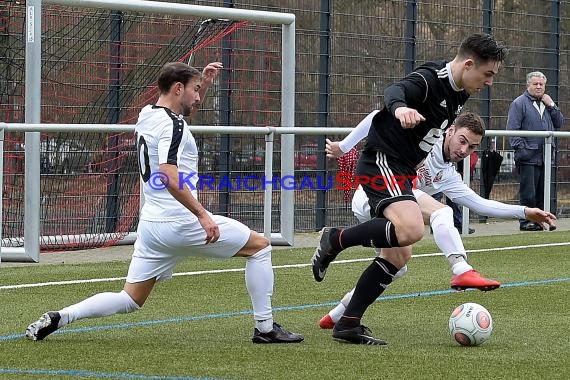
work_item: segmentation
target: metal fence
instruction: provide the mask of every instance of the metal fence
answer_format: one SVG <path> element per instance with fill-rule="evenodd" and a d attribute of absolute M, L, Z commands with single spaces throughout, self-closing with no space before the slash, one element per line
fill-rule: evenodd
<path fill-rule="evenodd" d="M 536 70 L 544 72 L 548 77 L 547 90 L 566 116 L 570 115 L 570 82 L 569 67 L 570 45 L 570 1 L 494 0 L 424 1 L 394 0 L 180 0 L 175 2 L 293 13 L 296 17 L 296 69 L 295 126 L 300 127 L 352 127 L 373 109 L 381 107 L 383 89 L 426 60 L 452 58 L 461 40 L 472 32 L 490 32 L 508 45 L 511 53 L 491 88 L 468 102 L 466 109 L 480 113 L 492 130 L 505 129 L 507 111 L 511 101 L 525 90 L 525 73 Z M 226 63 L 228 77 L 221 82 L 193 123 L 201 125 L 280 125 L 274 104 L 281 97 L 274 85 L 281 80 L 273 74 L 280 69 L 273 66 L 281 53 L 276 30 L 261 28 L 250 34 L 238 30 L 234 36 L 195 53 L 194 64 L 199 67 L 212 60 L 231 56 L 233 61 Z M 23 122 L 22 96 L 24 80 L 20 67 L 12 63 L 23 60 L 22 51 L 7 48 L 12 41 L 22 38 L 24 11 L 22 2 L 8 0 L 0 4 L 0 100 L 0 120 L 7 122 Z M 220 136 L 197 137 L 204 153 L 201 164 L 208 172 L 262 172 L 264 140 L 258 136 Z M 318 230 L 324 225 L 346 225 L 354 222 L 341 192 L 300 191 L 295 193 L 296 205 L 295 229 L 300 230 Z M 295 139 L 295 169 L 311 175 L 335 170 L 335 163 L 324 159 L 324 136 L 303 136 Z M 568 138 L 558 142 L 553 181 L 557 213 L 564 216 L 570 215 L 570 148 Z M 213 211 L 231 215 L 258 229 L 263 211 L 241 200 L 240 192 L 228 191 L 207 195 Z M 495 145 L 505 158 L 491 198 L 517 204 L 518 179 L 507 138 L 498 138 Z M 157 23 L 148 22 L 129 31 L 142 41 Z M 480 168 L 476 168 L 471 186 L 479 192 Z M 78 34 L 73 37 L 90 42 L 94 34 Z M 44 112 L 41 119 L 58 116 L 59 123 L 64 115 Z M 280 147 L 276 141 L 274 162 L 278 161 Z M 77 102 L 70 108 L 90 107 Z M 242 66 L 238 68 L 238 60 L 244 56 Z M 21 147 L 16 143 L 13 149 L 16 153 Z M 53 154 L 46 143 L 46 154 Z M 255 96 L 260 87 L 265 92 Z M 562 130 L 570 130 L 568 122 Z M 48 84 L 54 88 L 55 79 Z M 275 212 L 282 206 L 277 202 Z M 256 29 L 254 24 L 245 28 Z"/>
<path fill-rule="evenodd" d="M 297 16 L 297 85 L 296 126 L 353 127 L 371 110 L 382 106 L 382 93 L 384 88 L 410 71 L 416 65 L 428 60 L 452 58 L 463 37 L 475 32 L 491 33 L 509 47 L 510 54 L 492 87 L 469 101 L 465 109 L 479 113 L 487 123 L 488 129 L 505 130 L 508 108 L 512 100 L 525 91 L 525 74 L 539 69 L 548 77 L 547 90 L 566 116 L 570 115 L 570 1 L 490 0 L 431 1 L 333 0 L 309 1 L 294 0 L 264 1 L 213 1 L 203 0 L 203 4 L 291 12 Z M 347 210 L 339 199 L 328 193 L 298 198 L 297 211 L 306 216 L 296 228 L 305 229 L 319 229 L 322 225 L 352 223 L 345 216 Z M 553 193 L 554 209 L 561 216 L 570 216 L 570 147 L 568 139 L 558 141 L 553 172 Z M 505 158 L 491 197 L 510 203 L 518 203 L 518 177 L 507 137 L 499 137 L 491 142 Z M 324 138 L 312 138 L 303 142 L 303 146 L 315 146 L 318 153 L 324 149 Z M 315 159 L 317 172 L 330 166 L 321 152 Z M 478 164 L 471 184 L 476 191 L 480 191 L 480 164 Z M 483 139 L 482 151 L 490 146 L 490 139 Z M 570 130 L 568 121 L 561 130 Z"/>

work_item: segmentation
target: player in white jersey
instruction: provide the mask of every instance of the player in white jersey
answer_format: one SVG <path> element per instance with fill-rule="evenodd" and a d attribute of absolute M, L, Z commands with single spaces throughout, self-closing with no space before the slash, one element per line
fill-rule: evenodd
<path fill-rule="evenodd" d="M 175 265 L 188 256 L 224 258 L 239 256 L 246 258 L 245 276 L 246 286 L 252 301 L 255 326 L 252 341 L 256 343 L 290 343 L 303 341 L 303 336 L 288 331 L 273 321 L 271 302 L 274 280 L 271 258 L 272 247 L 266 238 L 237 221 L 223 216 L 213 215 L 204 208 L 197 199 L 196 185 L 198 180 L 198 151 L 195 140 L 183 118 L 191 113 L 193 107 L 200 103 L 222 66 L 219 62 L 211 63 L 204 68 L 203 73 L 183 63 L 165 63 L 159 74 L 157 83 L 160 93 L 157 104 L 145 106 L 141 111 L 135 128 L 140 170 L 145 201 L 141 211 L 134 250 L 123 290 L 117 293 L 100 293 L 78 303 L 59 310 L 45 313 L 27 328 L 26 337 L 33 340 L 41 340 L 59 328 L 79 319 L 105 316 L 136 311 L 143 305 L 157 281 L 170 278 Z"/>
<path fill-rule="evenodd" d="M 448 260 L 454 275 L 451 281 L 451 288 L 459 290 L 473 288 L 484 290 L 492 290 L 499 287 L 500 283 L 483 277 L 466 262 L 466 252 L 459 234 L 453 223 L 453 213 L 450 207 L 433 199 L 431 195 L 442 192 L 459 206 L 465 206 L 481 215 L 503 218 L 527 218 L 543 225 L 554 227 L 555 216 L 541 209 L 507 204 L 482 198 L 465 184 L 453 164 L 470 155 L 472 151 L 478 147 L 484 134 L 484 121 L 472 112 L 464 112 L 458 116 L 452 125 L 448 128 L 444 137 L 436 142 L 432 150 L 417 171 L 418 176 L 417 187 L 413 192 L 421 209 L 425 224 L 430 224 L 434 234 L 434 239 Z M 351 150 L 368 132 L 370 115 L 360 123 L 350 135 L 340 142 L 327 141 L 327 156 L 338 157 Z M 355 192 L 352 201 L 352 209 L 359 222 L 363 223 L 371 218 L 368 197 L 360 186 Z M 352 295 L 353 290 L 344 296 L 341 302 L 319 321 L 319 327 L 327 329 L 333 328 L 342 315 Z M 396 275 L 394 279 L 401 277 L 406 273 L 408 267 L 403 267 Z"/>

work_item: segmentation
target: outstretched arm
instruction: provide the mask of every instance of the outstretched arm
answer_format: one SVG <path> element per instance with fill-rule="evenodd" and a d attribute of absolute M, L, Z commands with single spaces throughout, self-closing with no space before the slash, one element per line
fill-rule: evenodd
<path fill-rule="evenodd" d="M 522 219 L 526 218 L 524 206 L 515 205 L 511 205 L 492 200 L 486 199 L 480 196 L 471 190 L 468 194 L 459 197 L 455 197 L 451 194 L 448 195 L 457 205 L 466 207 L 480 215 L 506 219 L 509 218 Z"/>
<path fill-rule="evenodd" d="M 378 110 L 374 110 L 363 119 L 341 142 L 334 142 L 328 139 L 326 141 L 326 146 L 325 150 L 328 158 L 339 158 L 355 146 L 368 135 L 374 116 L 380 111 Z"/>
<path fill-rule="evenodd" d="M 459 205 L 464 206 L 481 215 L 502 218 L 506 218 L 527 219 L 540 224 L 544 227 L 546 225 L 554 227 L 556 218 L 554 215 L 538 208 L 531 208 L 523 206 L 511 205 L 496 201 L 483 198 L 478 195 L 474 192 L 461 197 L 452 198 L 453 202 Z"/>

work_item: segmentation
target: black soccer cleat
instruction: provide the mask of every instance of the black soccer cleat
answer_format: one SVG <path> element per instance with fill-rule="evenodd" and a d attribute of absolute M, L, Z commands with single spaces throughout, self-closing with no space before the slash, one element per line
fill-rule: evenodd
<path fill-rule="evenodd" d="M 252 339 L 252 343 L 296 343 L 301 342 L 305 339 L 302 335 L 290 332 L 281 327 L 282 326 L 274 322 L 272 330 L 266 333 L 262 333 L 255 327 L 254 332 Z"/>
<path fill-rule="evenodd" d="M 359 325 L 359 326 L 352 328 L 344 330 L 339 330 L 335 327 L 332 334 L 333 338 L 340 341 L 355 344 L 378 345 L 387 345 L 386 341 L 373 337 L 370 329 L 363 325 Z"/>
<path fill-rule="evenodd" d="M 324 227 L 321 231 L 321 236 L 319 245 L 316 249 L 314 254 L 312 258 L 312 269 L 313 275 L 316 281 L 319 282 L 323 281 L 327 269 L 331 262 L 335 260 L 339 252 L 334 252 L 330 243 L 330 236 L 333 231 L 337 230 L 336 228 Z"/>
<path fill-rule="evenodd" d="M 42 315 L 37 321 L 29 325 L 25 333 L 26 338 L 35 341 L 42 340 L 49 335 L 58 329 L 58 324 L 61 318 L 59 312 L 47 312 Z"/>

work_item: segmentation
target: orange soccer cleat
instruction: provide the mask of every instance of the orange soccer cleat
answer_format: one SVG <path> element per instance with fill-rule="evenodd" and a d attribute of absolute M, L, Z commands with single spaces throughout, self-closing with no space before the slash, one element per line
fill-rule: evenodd
<path fill-rule="evenodd" d="M 483 291 L 490 291 L 496 289 L 500 287 L 500 282 L 493 280 L 487 279 L 480 275 L 476 270 L 470 270 L 462 274 L 454 276 L 451 281 L 451 288 L 457 290 L 465 290 L 470 288 L 474 288 Z"/>
<path fill-rule="evenodd" d="M 333 329 L 335 325 L 335 322 L 334 322 L 329 314 L 327 314 L 321 318 L 319 322 L 319 327 L 322 329 Z"/>

